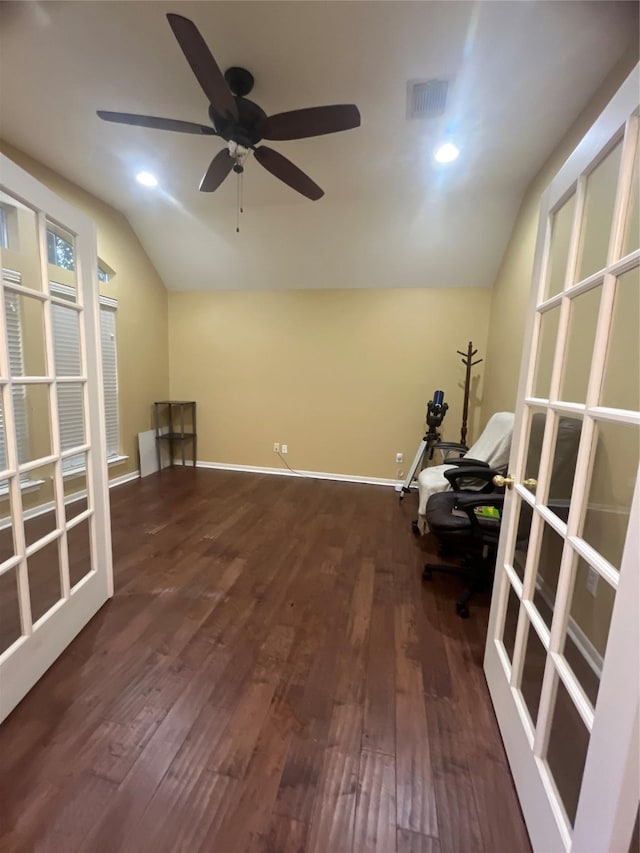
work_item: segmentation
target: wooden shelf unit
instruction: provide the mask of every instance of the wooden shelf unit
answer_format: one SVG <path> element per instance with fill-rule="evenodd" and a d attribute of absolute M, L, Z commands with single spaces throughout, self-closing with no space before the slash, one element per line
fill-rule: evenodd
<path fill-rule="evenodd" d="M 174 448 L 179 445 L 181 455 L 182 465 L 186 467 L 186 443 L 191 442 L 193 468 L 196 467 L 197 455 L 196 401 L 166 400 L 154 402 L 154 421 L 158 467 L 162 470 L 162 459 L 161 442 L 167 441 L 169 446 L 170 468 L 174 466 Z M 168 420 L 168 432 L 162 432 L 163 426 L 163 420 Z M 185 419 L 185 409 L 187 414 Z"/>

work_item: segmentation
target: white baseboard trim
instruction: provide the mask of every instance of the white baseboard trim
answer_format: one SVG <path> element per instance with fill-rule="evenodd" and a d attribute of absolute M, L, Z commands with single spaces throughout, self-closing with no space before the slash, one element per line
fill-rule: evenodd
<path fill-rule="evenodd" d="M 587 663 L 590 668 L 599 679 L 601 677 L 604 661 L 601 655 L 585 633 L 580 627 L 573 617 L 569 616 L 567 629 L 567 633 Z M 548 585 L 539 574 L 536 578 L 536 586 L 548 606 L 553 609 L 555 596 L 551 592 Z"/>
<path fill-rule="evenodd" d="M 55 503 L 51 501 L 44 504 L 34 507 L 23 512 L 23 520 L 27 521 L 31 519 L 55 510 Z M 140 472 L 137 470 L 108 481 L 108 487 L 111 489 L 132 481 L 139 478 Z M 67 496 L 65 502 L 67 504 L 81 500 L 87 496 L 87 489 L 82 489 Z M 0 521 L 0 530 L 8 528 L 12 523 L 10 517 Z"/>
<path fill-rule="evenodd" d="M 196 461 L 196 467 L 206 469 L 217 469 L 250 473 L 269 474 L 280 476 L 304 477 L 372 485 L 377 485 L 395 488 L 397 491 L 403 485 L 396 480 L 326 472 L 300 470 L 296 473 L 287 469 L 224 463 L 200 461 Z"/>
<path fill-rule="evenodd" d="M 139 469 L 109 480 L 108 485 L 109 489 L 116 487 L 140 478 L 140 473 Z"/>

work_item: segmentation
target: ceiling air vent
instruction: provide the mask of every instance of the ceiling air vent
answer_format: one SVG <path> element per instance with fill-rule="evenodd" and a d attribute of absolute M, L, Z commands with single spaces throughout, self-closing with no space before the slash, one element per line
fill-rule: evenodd
<path fill-rule="evenodd" d="M 421 118 L 432 118 L 442 115 L 446 110 L 449 87 L 449 80 L 433 79 L 431 80 L 413 80 L 408 82 L 408 94 L 407 115 L 409 119 Z"/>

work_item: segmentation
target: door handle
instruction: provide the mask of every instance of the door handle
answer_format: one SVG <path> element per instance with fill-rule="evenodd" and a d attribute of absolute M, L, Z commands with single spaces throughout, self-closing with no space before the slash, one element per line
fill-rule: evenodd
<path fill-rule="evenodd" d="M 515 478 L 511 475 L 505 477 L 501 475 L 495 475 L 492 480 L 493 484 L 499 487 L 504 487 L 511 488 L 515 482 Z M 535 488 L 537 485 L 537 480 L 533 478 L 528 478 L 523 481 L 523 485 L 529 488 Z"/>
<path fill-rule="evenodd" d="M 498 474 L 494 476 L 492 480 L 493 484 L 499 487 L 505 487 L 511 488 L 515 482 L 515 479 L 511 474 L 506 477 Z"/>

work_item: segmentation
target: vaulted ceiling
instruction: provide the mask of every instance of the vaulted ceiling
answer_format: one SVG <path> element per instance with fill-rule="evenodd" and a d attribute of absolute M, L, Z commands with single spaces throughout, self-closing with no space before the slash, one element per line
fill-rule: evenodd
<path fill-rule="evenodd" d="M 330 2 L 61 2 L 1 3 L 0 12 L 0 136 L 125 213 L 169 289 L 304 287 L 490 286 L 498 266 L 524 189 L 610 69 L 637 36 L 637 4 L 630 2 Z M 95 116 L 96 109 L 143 113 L 208 123 L 206 101 L 164 17 L 170 10 L 194 19 L 222 68 L 237 64 L 248 68 L 257 80 L 250 96 L 270 114 L 306 106 L 353 101 L 361 109 L 362 127 L 345 133 L 273 145 L 323 186 L 326 196 L 318 202 L 306 201 L 249 159 L 244 181 L 244 209 L 241 233 L 235 234 L 236 182 L 232 174 L 215 194 L 198 193 L 198 184 L 211 158 L 222 147 L 221 140 L 103 123 Z M 406 118 L 406 81 L 435 78 L 453 80 L 446 115 L 433 121 Z M 461 157 L 448 167 L 433 163 L 432 149 L 445 134 L 457 140 Z M 142 168 L 157 174 L 161 185 L 154 192 L 137 185 L 133 177 Z"/>

